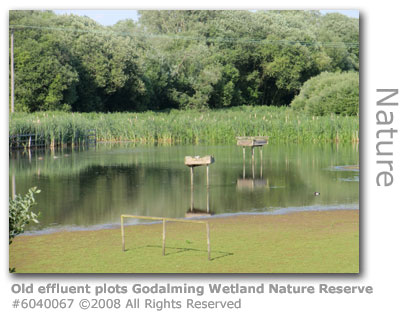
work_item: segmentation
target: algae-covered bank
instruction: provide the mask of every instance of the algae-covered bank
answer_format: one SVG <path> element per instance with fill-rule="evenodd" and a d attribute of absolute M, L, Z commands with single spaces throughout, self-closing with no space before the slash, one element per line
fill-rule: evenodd
<path fill-rule="evenodd" d="M 359 273 L 359 214 L 358 210 L 330 210 L 297 212 L 280 215 L 242 215 L 209 219 L 211 235 L 212 259 L 207 261 L 206 236 L 201 225 L 167 223 L 166 254 L 162 256 L 162 224 L 135 225 L 126 227 L 127 250 L 123 252 L 121 248 L 121 234 L 119 228 L 99 230 L 63 232 L 17 237 L 10 248 L 10 264 L 20 273 L 212 273 Z"/>

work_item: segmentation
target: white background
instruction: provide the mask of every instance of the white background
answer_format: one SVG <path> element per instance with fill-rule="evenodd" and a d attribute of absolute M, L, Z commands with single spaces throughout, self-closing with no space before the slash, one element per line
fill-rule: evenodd
<path fill-rule="evenodd" d="M 195 8 L 209 9 L 213 8 L 270 9 L 359 9 L 361 28 L 361 107 L 361 181 L 361 238 L 361 274 L 352 276 L 344 275 L 290 275 L 263 275 L 155 276 L 137 275 L 129 276 L 91 275 L 77 276 L 12 276 L 8 274 L 7 210 L 8 196 L 8 146 L 6 142 L 8 133 L 8 9 L 93 9 L 106 8 L 113 9 L 154 8 L 167 5 L 167 9 L 192 8 L 190 1 L 172 1 L 171 5 L 159 1 L 139 2 L 115 1 L 107 4 L 96 2 L 70 1 L 58 6 L 52 1 L 36 1 L 34 5 L 27 1 L 13 1 L 12 5 L 2 4 L 1 21 L 2 50 L 0 86 L 2 99 L 1 118 L 1 179 L 3 188 L 0 196 L 3 211 L 1 227 L 1 279 L 0 312 L 8 318 L 49 319 L 65 319 L 97 317 L 140 318 L 159 319 L 176 317 L 186 319 L 211 317 L 220 318 L 232 317 L 247 318 L 258 316 L 281 319 L 355 319 L 372 317 L 394 319 L 408 319 L 409 260 L 408 239 L 409 228 L 408 189 L 408 92 L 408 44 L 409 17 L 403 1 L 341 1 L 339 6 L 328 6 L 328 1 L 309 1 L 307 7 L 305 1 L 292 1 L 288 0 L 274 6 L 268 2 L 254 1 L 244 3 L 212 1 L 201 2 Z M 187 283 L 204 285 L 210 282 L 237 283 L 251 285 L 272 283 L 300 285 L 326 283 L 336 285 L 370 285 L 374 287 L 373 295 L 241 295 L 243 309 L 237 311 L 223 310 L 191 311 L 164 311 L 160 312 L 141 310 L 102 311 L 90 310 L 24 310 L 10 308 L 14 297 L 10 289 L 13 283 L 32 283 L 37 285 L 55 282 L 72 285 L 85 283 L 96 284 L 102 283 L 121 284 L 168 282 L 179 284 Z M 399 130 L 394 139 L 394 185 L 388 188 L 377 187 L 375 180 L 379 167 L 376 163 L 375 147 L 377 140 L 375 136 L 377 128 L 375 123 L 377 88 L 399 88 L 398 107 L 388 107 L 396 116 L 392 127 Z M 207 295 L 199 299 L 238 299 L 237 295 L 220 297 Z M 188 296 L 171 297 L 163 295 L 152 298 L 160 299 L 185 298 Z M 37 294 L 29 297 L 41 297 Z"/>

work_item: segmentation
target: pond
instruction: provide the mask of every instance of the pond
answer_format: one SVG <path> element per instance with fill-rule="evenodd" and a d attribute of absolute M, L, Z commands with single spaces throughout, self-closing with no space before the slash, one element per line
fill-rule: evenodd
<path fill-rule="evenodd" d="M 246 159 L 244 163 L 242 148 L 237 146 L 143 146 L 131 143 L 116 144 L 99 144 L 95 147 L 77 149 L 14 151 L 9 154 L 10 192 L 14 189 L 16 193 L 25 194 L 30 187 L 37 186 L 41 191 L 36 198 L 38 204 L 33 211 L 41 211 L 40 224 L 28 226 L 32 232 L 43 232 L 64 229 L 99 228 L 114 226 L 120 224 L 120 214 L 182 218 L 191 216 L 249 213 L 281 213 L 294 210 L 329 208 L 359 208 L 359 153 L 357 145 L 328 144 L 324 145 L 264 145 L 261 159 L 259 149 L 255 148 L 255 162 L 252 166 L 250 149 L 246 149 Z M 213 155 L 216 161 L 209 166 L 209 187 L 206 186 L 206 167 L 196 167 L 194 171 L 194 188 L 190 183 L 190 169 L 184 165 L 184 156 Z"/>

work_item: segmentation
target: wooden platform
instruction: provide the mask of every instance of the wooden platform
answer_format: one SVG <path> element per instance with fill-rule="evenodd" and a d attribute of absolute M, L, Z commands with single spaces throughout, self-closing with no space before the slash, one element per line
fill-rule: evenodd
<path fill-rule="evenodd" d="M 249 147 L 260 147 L 266 145 L 268 142 L 268 137 L 260 136 L 256 136 L 258 137 L 236 137 L 238 146 Z"/>
<path fill-rule="evenodd" d="M 206 156 L 202 157 L 196 156 L 186 156 L 185 159 L 185 165 L 191 167 L 200 166 L 204 166 L 209 165 L 215 162 L 214 157 L 212 156 Z"/>

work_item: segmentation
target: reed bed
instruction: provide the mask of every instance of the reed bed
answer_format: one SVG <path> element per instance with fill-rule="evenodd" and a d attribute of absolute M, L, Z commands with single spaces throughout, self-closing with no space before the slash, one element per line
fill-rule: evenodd
<path fill-rule="evenodd" d="M 166 112 L 120 113 L 72 113 L 56 112 L 14 113 L 10 115 L 9 135 L 26 134 L 34 134 L 45 141 L 47 146 L 71 145 L 78 145 L 86 143 L 91 131 L 95 131 L 97 141 L 132 141 L 148 144 L 234 144 L 237 136 L 268 136 L 270 141 L 279 142 L 313 143 L 320 142 L 350 142 L 359 141 L 359 117 L 354 117 L 332 115 L 319 117 L 308 115 L 303 112 L 284 107 L 258 106 L 259 107 L 244 106 L 227 109 L 210 110 L 202 112 L 191 110 L 187 111 L 173 110 Z"/>

